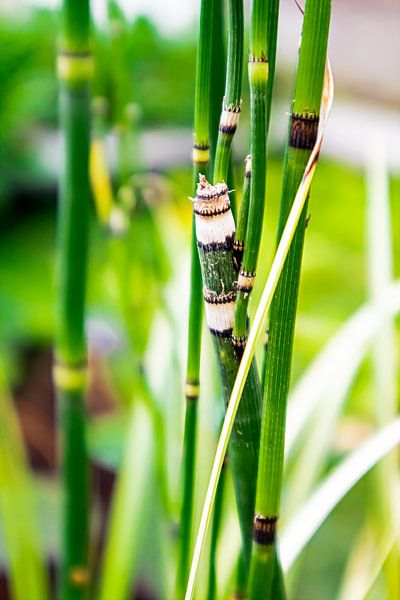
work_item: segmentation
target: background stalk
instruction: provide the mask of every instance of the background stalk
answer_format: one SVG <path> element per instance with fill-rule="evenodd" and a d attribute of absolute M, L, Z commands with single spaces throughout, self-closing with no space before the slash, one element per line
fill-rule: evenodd
<path fill-rule="evenodd" d="M 250 295 L 253 288 L 262 230 L 265 199 L 266 177 L 266 147 L 269 118 L 271 108 L 276 51 L 279 0 L 254 0 L 252 8 L 250 36 L 248 73 L 249 77 L 251 101 L 250 126 L 250 142 L 252 162 L 252 174 L 250 182 L 250 193 L 245 244 L 243 252 L 243 257 L 238 279 L 234 334 L 237 339 L 245 339 L 247 332 L 247 309 Z"/>
<path fill-rule="evenodd" d="M 62 26 L 58 60 L 58 73 L 60 85 L 60 113 L 65 146 L 64 166 L 60 186 L 58 234 L 57 303 L 57 320 L 54 375 L 57 392 L 62 434 L 61 452 L 62 474 L 64 488 L 63 521 L 61 541 L 62 552 L 60 573 L 59 598 L 63 600 L 77 600 L 84 597 L 89 580 L 88 559 L 89 518 L 88 507 L 89 486 L 85 423 L 86 346 L 84 328 L 85 291 L 90 197 L 89 182 L 90 96 L 89 89 L 92 67 L 89 45 L 89 29 L 90 13 L 88 0 L 64 0 L 62 11 Z"/>
<path fill-rule="evenodd" d="M 276 524 L 279 516 L 283 469 L 286 405 L 289 386 L 293 340 L 307 206 L 303 210 L 271 305 L 269 329 L 268 356 L 265 387 L 257 489 L 256 509 L 254 521 L 254 539 L 250 581 L 250 599 L 271 598 L 271 589 L 275 568 L 275 542 Z M 309 157 L 316 141 L 325 67 L 330 14 L 330 0 L 307 0 L 304 19 L 293 105 L 293 112 L 290 119 L 289 138 L 285 156 L 280 217 L 277 235 L 279 241 Z"/>
<path fill-rule="evenodd" d="M 195 222 L 193 215 L 192 226 L 191 267 L 187 361 L 185 390 L 186 404 L 183 449 L 182 502 L 180 520 L 180 534 L 178 556 L 177 585 L 177 595 L 178 599 L 184 596 L 188 575 L 191 545 L 191 535 L 193 510 L 197 417 L 197 406 L 199 394 L 199 385 L 202 321 L 202 283 L 198 252 L 196 243 Z M 192 157 L 193 163 L 193 188 L 195 188 L 199 174 L 208 173 L 210 158 L 210 95 L 212 36 L 214 0 L 201 0 L 200 24 L 197 59 L 195 89 L 194 134 L 194 141 Z"/>

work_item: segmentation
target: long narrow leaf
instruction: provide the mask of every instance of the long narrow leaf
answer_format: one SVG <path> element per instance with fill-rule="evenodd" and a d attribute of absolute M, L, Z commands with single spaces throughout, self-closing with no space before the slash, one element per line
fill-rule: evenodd
<path fill-rule="evenodd" d="M 44 546 L 40 531 L 38 509 L 32 483 L 27 464 L 16 416 L 10 401 L 3 388 L 3 375 L 0 371 L 0 523 L 4 537 L 6 552 L 9 568 L 9 578 L 11 591 L 14 600 L 24 600 L 28 597 L 46 600 L 49 596 L 49 584 L 45 566 L 46 560 Z"/>
<path fill-rule="evenodd" d="M 399 417 L 373 435 L 340 464 L 326 479 L 312 496 L 300 510 L 286 528 L 281 538 L 280 548 L 283 566 L 286 571 L 290 568 L 307 543 L 336 506 L 346 494 L 363 476 L 369 470 L 400 442 L 400 417 Z"/>
<path fill-rule="evenodd" d="M 151 454 L 152 430 L 150 417 L 146 409 L 140 404 L 136 402 L 133 406 L 128 430 L 124 461 L 120 471 L 114 495 L 110 525 L 104 555 L 104 561 L 100 586 L 99 600 L 124 600 L 127 596 L 137 561 L 140 524 L 143 512 L 143 505 L 148 479 L 148 465 L 146 461 Z"/>
<path fill-rule="evenodd" d="M 335 336 L 327 345 L 301 379 L 293 391 L 288 409 L 288 419 L 286 435 L 286 453 L 290 456 L 298 439 L 304 430 L 319 401 L 324 398 L 327 389 L 332 383 L 336 383 L 345 369 L 357 371 L 359 365 L 380 325 L 381 319 L 373 304 L 369 303 L 359 309 L 343 326 Z M 400 311 L 400 282 L 395 282 L 386 289 L 382 290 L 381 305 L 385 315 L 392 317 Z"/>

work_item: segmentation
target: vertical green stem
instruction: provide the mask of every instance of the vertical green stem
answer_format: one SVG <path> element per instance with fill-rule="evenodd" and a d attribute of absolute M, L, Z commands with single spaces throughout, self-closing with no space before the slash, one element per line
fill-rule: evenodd
<path fill-rule="evenodd" d="M 211 155 L 215 158 L 218 136 L 219 123 L 221 110 L 221 99 L 223 98 L 224 92 L 226 73 L 225 23 L 224 6 L 224 0 L 214 0 L 212 32 L 211 41 L 212 46 L 211 59 L 210 107 L 210 137 Z"/>
<path fill-rule="evenodd" d="M 223 101 L 223 107 L 220 119 L 219 129 L 214 168 L 214 183 L 226 181 L 227 179 L 230 154 L 233 137 L 237 127 L 241 105 L 241 95 L 243 60 L 243 0 L 229 0 L 228 7 L 228 42 L 227 73 L 225 87 L 225 93 Z"/>
<path fill-rule="evenodd" d="M 183 449 L 182 500 L 180 520 L 180 533 L 177 578 L 177 599 L 183 598 L 185 591 L 188 575 L 191 545 L 191 535 L 193 510 L 197 417 L 197 405 L 199 394 L 199 382 L 202 321 L 202 283 L 199 259 L 196 243 L 195 222 L 193 217 L 192 226 L 191 269 L 187 361 L 185 392 L 186 407 Z M 208 173 L 210 157 L 209 129 L 210 125 L 210 97 L 212 33 L 214 0 L 202 0 L 201 5 L 195 88 L 194 134 L 193 157 L 193 187 L 195 188 L 199 174 Z"/>
<path fill-rule="evenodd" d="M 305 205 L 299 222 L 271 305 L 269 329 L 268 356 L 265 385 L 257 489 L 256 508 L 254 520 L 254 538 L 250 580 L 250 598 L 254 600 L 261 598 L 272 598 L 271 591 L 276 562 L 275 534 L 277 521 L 279 517 L 283 469 L 286 405 L 289 386 L 293 340 L 306 217 L 307 205 Z M 290 119 L 289 138 L 285 156 L 280 218 L 278 230 L 278 242 L 282 232 L 305 167 L 316 140 L 325 66 L 330 14 L 330 0 L 307 0 L 304 19 L 292 114 Z"/>
<path fill-rule="evenodd" d="M 254 283 L 257 262 L 262 230 L 265 199 L 266 175 L 266 149 L 267 135 L 272 98 L 275 63 L 279 0 L 254 0 L 252 7 L 248 71 L 249 75 L 251 102 L 251 121 L 250 140 L 252 163 L 252 173 L 250 185 L 250 194 L 244 250 L 238 279 L 234 334 L 236 339 L 245 339 L 247 331 L 247 311 L 249 299 Z"/>
<path fill-rule="evenodd" d="M 225 461 L 218 484 L 218 486 L 214 506 L 210 545 L 209 568 L 208 593 L 207 600 L 215 600 L 217 597 L 217 567 L 216 560 L 218 539 L 220 531 L 222 516 L 223 500 L 224 496 L 226 473 L 226 463 Z"/>
<path fill-rule="evenodd" d="M 77 600 L 84 597 L 89 580 L 88 562 L 89 515 L 88 508 L 89 490 L 88 467 L 85 427 L 85 404 L 86 346 L 84 328 L 85 289 L 87 260 L 90 192 L 89 187 L 90 93 L 90 82 L 92 67 L 89 44 L 89 27 L 90 13 L 88 0 L 64 0 L 62 15 L 62 30 L 59 48 L 58 71 L 60 86 L 60 102 L 61 124 L 64 135 L 65 151 L 64 166 L 60 186 L 58 233 L 57 304 L 57 325 L 55 345 L 56 363 L 54 369 L 54 375 L 57 391 L 62 433 L 61 448 L 64 491 L 61 568 L 60 573 L 59 598 L 63 600 Z"/>

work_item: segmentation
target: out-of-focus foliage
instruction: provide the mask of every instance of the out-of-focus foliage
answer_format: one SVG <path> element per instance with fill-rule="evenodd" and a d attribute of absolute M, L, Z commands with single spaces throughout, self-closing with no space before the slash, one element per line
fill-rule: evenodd
<path fill-rule="evenodd" d="M 134 101 L 140 108 L 143 124 L 154 126 L 173 124 L 191 126 L 193 112 L 193 69 L 195 61 L 195 47 L 192 40 L 183 38 L 171 39 L 162 37 L 153 24 L 146 17 L 139 17 L 128 29 L 121 43 L 130 66 L 131 86 Z M 111 45 L 107 31 L 97 30 L 95 40 L 96 72 L 94 93 L 110 99 L 114 107 L 117 100 L 114 96 L 112 87 L 113 71 L 108 68 Z"/>
<path fill-rule="evenodd" d="M 41 124 L 46 125 L 55 124 L 57 113 L 57 89 L 54 75 L 55 37 L 54 39 L 55 19 L 54 13 L 43 11 L 37 11 L 24 18 L 15 18 L 11 20 L 0 20 L 0 51 L 2 58 L 0 64 L 0 184 L 0 208 L 5 193 L 13 181 L 17 176 L 26 180 L 35 176 L 34 164 L 36 151 L 32 137 L 33 128 Z"/>
<path fill-rule="evenodd" d="M 14 15 L 12 19 L 0 18 L 0 50 L 2 58 L 0 66 L 0 140 L 0 208 L 4 201 L 4 197 L 17 179 L 20 186 L 23 181 L 41 178 L 36 145 L 38 128 L 55 128 L 57 123 L 57 86 L 55 72 L 56 35 L 58 19 L 54 11 L 40 10 L 30 11 L 25 9 L 24 16 Z M 122 78 L 128 86 L 131 97 L 139 114 L 141 123 L 146 126 L 191 125 L 195 52 L 195 43 L 192 37 L 170 39 L 162 36 L 153 24 L 146 17 L 139 17 L 133 24 L 125 22 L 126 30 L 123 37 L 117 44 L 122 45 L 129 71 L 121 69 L 112 56 L 119 49 L 111 46 L 108 23 L 94 28 L 93 43 L 96 65 L 93 93 L 106 99 L 108 104 L 108 119 L 114 119 L 117 105 L 120 101 L 115 96 L 115 77 Z M 114 70 L 108 67 L 114 63 Z"/>

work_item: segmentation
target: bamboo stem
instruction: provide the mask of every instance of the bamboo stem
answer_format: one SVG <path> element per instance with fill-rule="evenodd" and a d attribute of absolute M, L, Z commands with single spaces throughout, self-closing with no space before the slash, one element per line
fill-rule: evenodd
<path fill-rule="evenodd" d="M 90 13 L 88 0 L 63 0 L 62 27 L 58 59 L 58 73 L 60 84 L 60 112 L 65 144 L 64 168 L 60 186 L 60 197 L 58 225 L 57 314 L 54 378 L 57 392 L 62 434 L 62 472 L 64 491 L 61 567 L 60 571 L 59 598 L 63 600 L 78 600 L 86 596 L 89 580 L 88 560 L 89 514 L 88 510 L 89 492 L 88 463 L 86 442 L 85 417 L 86 346 L 84 328 L 85 291 L 90 197 L 89 178 L 90 98 L 90 81 L 92 70 L 92 62 L 89 45 L 89 27 Z"/>
<path fill-rule="evenodd" d="M 186 380 L 185 388 L 186 406 L 183 448 L 182 501 L 180 519 L 180 534 L 178 556 L 177 585 L 177 598 L 183 598 L 188 577 L 193 509 L 197 419 L 197 405 L 200 389 L 199 382 L 203 306 L 201 293 L 202 287 L 201 274 L 195 234 L 195 221 L 193 215 L 192 226 L 191 269 Z M 210 159 L 210 143 L 209 139 L 210 115 L 211 50 L 211 40 L 213 21 L 214 0 L 201 0 L 200 23 L 195 86 L 194 141 L 192 157 L 193 165 L 193 187 L 195 187 L 199 174 L 208 172 Z"/>
<path fill-rule="evenodd" d="M 303 209 L 271 306 L 269 327 L 268 356 L 264 394 L 264 402 L 257 489 L 256 510 L 254 520 L 254 539 L 249 590 L 249 598 L 255 600 L 261 597 L 270 598 L 276 562 L 275 538 L 277 521 L 279 517 L 283 469 L 286 406 L 290 377 L 292 350 L 302 253 L 306 220 L 307 202 Z M 295 194 L 316 141 L 323 84 L 330 14 L 330 0 L 307 0 L 304 19 L 293 105 L 293 112 L 290 119 L 289 138 L 285 156 L 280 218 L 278 230 L 278 242 L 281 237 Z"/>

